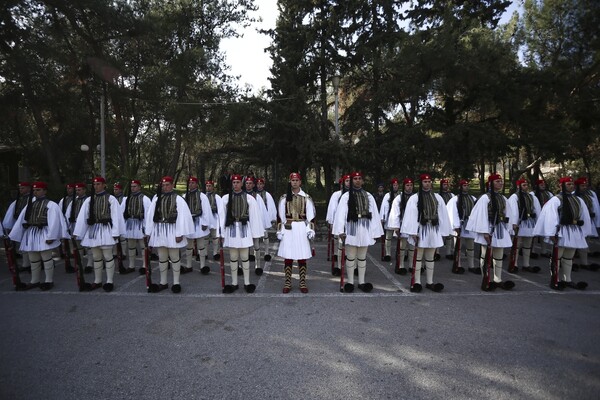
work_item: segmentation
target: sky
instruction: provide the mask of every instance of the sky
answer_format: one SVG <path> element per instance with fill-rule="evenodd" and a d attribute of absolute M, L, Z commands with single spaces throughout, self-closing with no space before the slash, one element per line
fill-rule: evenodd
<path fill-rule="evenodd" d="M 254 0 L 259 10 L 251 16 L 256 18 L 260 17 L 263 21 L 252 24 L 249 28 L 238 31 L 243 37 L 224 40 L 220 46 L 226 55 L 227 62 L 231 67 L 231 74 L 239 77 L 239 84 L 243 87 L 247 85 L 252 87 L 252 91 L 255 95 L 263 88 L 271 88 L 268 80 L 272 63 L 269 54 L 263 51 L 270 45 L 270 38 L 255 31 L 259 29 L 270 29 L 275 27 L 277 16 L 277 0 Z M 514 11 L 522 7 L 522 0 L 512 2 L 500 22 L 506 23 Z"/>
<path fill-rule="evenodd" d="M 256 18 L 261 17 L 263 22 L 253 24 L 249 27 L 239 32 L 244 37 L 224 40 L 221 45 L 221 49 L 225 52 L 226 56 L 227 62 L 231 67 L 231 73 L 236 76 L 240 76 L 240 86 L 249 85 L 253 87 L 253 93 L 258 93 L 262 87 L 270 88 L 270 84 L 268 80 L 272 63 L 269 54 L 263 51 L 270 45 L 270 39 L 268 36 L 258 33 L 256 29 L 268 29 L 275 28 L 277 16 L 277 0 L 254 0 L 259 9 L 252 16 Z"/>

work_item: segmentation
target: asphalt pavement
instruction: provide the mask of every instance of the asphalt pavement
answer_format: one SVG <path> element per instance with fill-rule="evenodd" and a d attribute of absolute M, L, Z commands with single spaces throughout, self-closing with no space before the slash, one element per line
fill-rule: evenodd
<path fill-rule="evenodd" d="M 300 294 L 295 266 L 293 292 L 283 295 L 283 262 L 275 256 L 270 263 L 261 262 L 265 274 L 250 276 L 257 292 L 248 294 L 242 289 L 232 294 L 222 294 L 218 262 L 209 260 L 210 275 L 201 275 L 197 261 L 194 272 L 181 276 L 182 292 L 147 293 L 144 277 L 138 274 L 115 275 L 115 291 L 78 292 L 75 275 L 65 273 L 62 259 L 56 262 L 55 287 L 49 291 L 14 291 L 3 250 L 0 254 L 0 399 L 397 399 L 598 399 L 600 391 L 600 272 L 582 270 L 573 273 L 574 280 L 589 282 L 587 290 L 554 291 L 549 286 L 548 259 L 541 257 L 531 263 L 542 268 L 540 273 L 507 274 L 505 265 L 504 277 L 517 283 L 512 291 L 481 292 L 481 277 L 471 273 L 451 274 L 451 262 L 443 257 L 435 266 L 435 281 L 446 285 L 441 294 L 426 290 L 419 294 L 409 292 L 410 275 L 395 275 L 392 263 L 381 261 L 379 244 L 370 248 L 367 261 L 367 280 L 375 286 L 371 293 L 339 291 L 339 278 L 332 276 L 325 241 L 315 242 L 316 256 L 308 262 L 308 294 Z M 154 276 L 158 280 L 157 262 L 153 262 Z M 20 274 L 26 282 L 30 274 Z"/>

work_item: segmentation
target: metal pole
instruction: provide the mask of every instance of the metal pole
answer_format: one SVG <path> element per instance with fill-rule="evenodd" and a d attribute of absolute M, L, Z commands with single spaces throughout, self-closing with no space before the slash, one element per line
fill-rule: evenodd
<path fill-rule="evenodd" d="M 106 157 L 105 134 L 105 125 L 104 94 L 101 95 L 100 112 L 100 146 L 101 168 L 101 176 L 106 178 Z"/>
<path fill-rule="evenodd" d="M 335 131 L 336 139 L 339 143 L 340 140 L 339 125 L 339 113 L 338 115 L 339 109 L 339 76 L 334 77 L 335 100 Z M 340 178 L 340 169 L 339 164 L 336 164 L 335 181 L 337 183 Z"/>

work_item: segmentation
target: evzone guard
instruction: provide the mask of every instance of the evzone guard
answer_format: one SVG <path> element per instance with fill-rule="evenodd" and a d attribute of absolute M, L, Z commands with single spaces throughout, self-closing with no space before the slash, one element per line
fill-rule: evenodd
<path fill-rule="evenodd" d="M 285 281 L 282 293 L 290 293 L 292 286 L 292 275 L 293 261 L 297 259 L 299 271 L 299 285 L 301 293 L 308 293 L 308 288 L 306 283 L 307 267 L 307 262 L 312 256 L 310 240 L 314 238 L 315 232 L 311 224 L 317 214 L 312 199 L 301 188 L 301 176 L 297 173 L 291 173 L 289 179 L 288 192 L 280 198 L 278 210 L 281 222 L 277 234 L 280 244 L 278 251 L 278 256 L 284 259 L 284 267 Z"/>
<path fill-rule="evenodd" d="M 206 266 L 207 248 L 207 238 L 210 233 L 210 227 L 213 217 L 208 197 L 199 188 L 199 179 L 193 176 L 189 176 L 187 190 L 184 198 L 190 210 L 193 219 L 194 231 L 192 234 L 187 236 L 186 259 L 186 266 L 181 268 L 181 273 L 193 272 L 193 253 L 194 247 L 196 247 L 200 264 L 200 273 L 207 275 L 210 271 L 210 267 Z"/>
<path fill-rule="evenodd" d="M 50 290 L 54 285 L 53 281 L 54 273 L 54 261 L 51 254 L 60 244 L 61 239 L 68 237 L 65 220 L 58 205 L 46 197 L 48 187 L 45 182 L 33 182 L 32 187 L 33 191 L 26 206 L 21 211 L 10 233 L 10 239 L 19 243 L 19 251 L 28 254 L 31 265 L 31 281 L 24 289 L 40 288 L 42 290 Z M 45 274 L 45 281 L 40 283 L 42 267 Z"/>
<path fill-rule="evenodd" d="M 147 246 L 157 249 L 159 261 L 160 282 L 158 286 L 158 291 L 168 289 L 168 267 L 170 262 L 173 274 L 173 283 L 171 289 L 172 293 L 180 293 L 182 289 L 180 282 L 181 266 L 181 249 L 187 246 L 187 236 L 194 234 L 194 224 L 191 213 L 185 200 L 173 191 L 174 185 L 173 178 L 165 175 L 162 179 L 145 218 L 146 235 L 149 237 Z"/>
<path fill-rule="evenodd" d="M 396 255 L 396 264 L 394 269 L 395 273 L 402 275 L 406 275 L 407 271 L 405 267 L 405 256 L 408 255 L 407 260 L 413 260 L 414 244 L 409 244 L 408 239 L 408 235 L 400 233 L 400 229 L 405 213 L 407 203 L 409 198 L 413 195 L 414 181 L 410 178 L 404 178 L 402 189 L 399 195 L 394 198 L 387 221 L 387 225 L 389 229 L 393 229 L 398 237 L 398 241 Z"/>
<path fill-rule="evenodd" d="M 124 229 L 124 220 L 119 204 L 114 196 L 110 195 L 106 190 L 106 180 L 99 176 L 93 179 L 94 193 L 85 200 L 78 215 L 75 226 L 74 235 L 81 240 L 82 246 L 91 248 L 94 262 L 94 282 L 91 286 L 91 291 L 101 287 L 107 292 L 113 291 L 114 285 L 113 281 L 115 269 L 115 263 L 113 253 L 113 248 Z M 102 286 L 102 275 L 103 265 L 106 270 L 106 283 Z"/>
<path fill-rule="evenodd" d="M 410 243 L 414 244 L 415 248 L 413 275 L 410 292 L 418 292 L 422 291 L 421 278 L 421 269 L 424 262 L 426 277 L 426 288 L 438 293 L 443 290 L 444 285 L 433 281 L 436 250 L 444 245 L 443 238 L 451 235 L 452 230 L 443 198 L 439 194 L 432 192 L 432 177 L 428 174 L 420 174 L 421 187 L 418 192 L 411 196 L 407 203 L 405 213 L 400 230 L 401 234 L 406 234 Z"/>
<path fill-rule="evenodd" d="M 365 281 L 366 267 L 366 258 L 368 247 L 374 244 L 383 234 L 383 230 L 374 197 L 362 188 L 364 182 L 362 173 L 357 171 L 351 174 L 351 186 L 348 192 L 344 193 L 341 197 L 335 213 L 335 218 L 332 233 L 340 238 L 345 247 L 347 282 L 343 287 L 344 292 L 354 292 L 354 270 L 358 269 L 358 288 L 364 292 L 369 292 L 373 289 L 373 285 Z"/>
<path fill-rule="evenodd" d="M 145 214 L 149 209 L 151 205 L 151 201 L 147 196 L 142 193 L 140 180 L 132 180 L 130 183 L 130 194 L 121 204 L 123 216 L 125 221 L 125 231 L 123 236 L 126 240 L 128 255 L 127 253 L 128 265 L 127 272 L 133 272 L 135 269 L 135 265 L 137 250 L 141 248 L 141 254 L 143 254 L 146 248 L 144 239 L 145 233 Z M 147 267 L 145 258 L 143 257 L 143 265 L 139 270 L 140 274 L 144 274 Z"/>
<path fill-rule="evenodd" d="M 244 282 L 244 288 L 247 293 L 254 293 L 256 285 L 250 283 L 249 248 L 254 246 L 254 240 L 264 236 L 264 222 L 261 216 L 256 199 L 251 195 L 242 190 L 242 176 L 237 174 L 231 176 L 232 189 L 230 193 L 223 196 L 223 203 L 224 215 L 220 215 L 221 233 L 224 240 L 223 247 L 228 249 L 231 273 L 231 284 L 224 286 L 223 293 L 229 294 L 234 292 L 239 288 L 238 281 L 238 269 L 240 262 L 242 267 Z"/>

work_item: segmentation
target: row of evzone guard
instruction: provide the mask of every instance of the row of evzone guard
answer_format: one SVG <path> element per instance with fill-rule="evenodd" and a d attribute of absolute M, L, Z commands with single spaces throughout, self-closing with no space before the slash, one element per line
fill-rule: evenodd
<path fill-rule="evenodd" d="M 428 174 L 421 174 L 419 190 L 414 191 L 414 181 L 409 178 L 403 179 L 401 191 L 398 179 L 391 180 L 391 191 L 383 196 L 378 214 L 385 232 L 382 253 L 382 260 L 391 261 L 391 238 L 398 237 L 395 272 L 404 276 L 408 271 L 404 265 L 405 257 L 413 263 L 410 290 L 416 293 L 422 291 L 421 272 L 425 270 L 426 278 L 425 288 L 437 292 L 442 291 L 445 285 L 434 281 L 434 263 L 440 257 L 437 253 L 444 245 L 451 249 L 453 241 L 457 240 L 466 251 L 468 271 L 486 276 L 488 283 L 481 288 L 489 291 L 499 287 L 510 291 L 514 286 L 514 282 L 502 279 L 502 267 L 505 248 L 513 249 L 508 272 L 516 272 L 516 250 L 519 246 L 523 256 L 522 271 L 539 272 L 539 267 L 530 267 L 530 257 L 535 237 L 556 248 L 557 284 L 550 285 L 558 290 L 567 287 L 586 289 L 587 282 L 572 282 L 573 259 L 577 251 L 581 260 L 581 267 L 596 270 L 598 266 L 587 262 L 589 238 L 597 237 L 600 224 L 600 208 L 596 194 L 587 188 L 587 178 L 573 179 L 567 176 L 560 179 L 561 190 L 556 196 L 545 189 L 545 182 L 537 181 L 543 203 L 528 190 L 528 182 L 523 179 L 518 180 L 516 191 L 507 199 L 503 194 L 504 182 L 501 174 L 493 173 L 488 178 L 488 191 L 477 199 L 469 193 L 469 181 L 460 180 L 458 194 L 454 195 L 448 189 L 448 180 L 442 180 L 440 194 L 432 192 L 432 177 Z M 347 289 L 352 290 L 354 266 L 358 268 L 359 288 L 369 292 L 373 285 L 364 282 L 367 246 L 373 245 L 383 234 L 373 215 L 377 212 L 374 199 L 361 190 L 362 178 L 356 172 L 340 178 L 341 190 L 332 194 L 327 211 L 327 221 L 338 244 L 332 271 L 336 275 L 340 274 L 342 248 L 345 248 L 345 261 L 349 267 Z M 460 266 L 460 250 L 453 256 L 447 250 L 447 258 L 458 256 L 451 272 L 462 273 L 466 270 Z M 357 201 L 350 203 L 355 209 L 349 211 L 346 203 L 339 199 L 348 192 L 357 197 Z M 480 266 L 474 267 L 474 243 L 481 245 Z M 366 210 L 367 198 L 371 207 Z"/>
<path fill-rule="evenodd" d="M 114 290 L 115 250 L 125 240 L 128 250 L 129 268 L 119 267 L 119 273 L 135 272 L 135 257 L 138 249 L 151 248 L 158 254 L 160 283 L 152 286 L 154 293 L 168 288 L 168 268 L 172 269 L 173 278 L 171 292 L 181 293 L 180 274 L 192 271 L 193 252 L 197 253 L 201 273 L 206 274 L 211 270 L 206 265 L 208 238 L 213 240 L 213 258 L 220 259 L 218 243 L 228 250 L 232 284 L 225 285 L 223 279 L 223 293 L 231 293 L 238 289 L 238 273 L 243 274 L 245 292 L 253 293 L 256 286 L 250 283 L 250 260 L 255 259 L 255 273 L 261 276 L 260 257 L 261 240 L 265 250 L 264 261 L 270 261 L 268 231 L 273 228 L 279 217 L 277 237 L 280 241 L 277 255 L 284 259 L 285 282 L 283 292 L 288 294 L 291 290 L 293 260 L 298 262 L 300 291 L 307 294 L 306 273 L 306 260 L 312 256 L 311 242 L 315 235 L 313 222 L 316 213 L 313 201 L 301 188 L 301 175 L 292 172 L 287 193 L 281 197 L 277 206 L 269 193 L 264 190 L 264 179 L 231 175 L 232 191 L 222 197 L 214 192 L 214 181 L 205 182 L 207 192 L 200 192 L 198 178 L 189 177 L 186 193 L 183 197 L 176 194 L 173 179 L 167 176 L 162 178 L 156 194 L 151 200 L 141 192 L 141 182 L 134 180 L 130 182 L 130 195 L 122 199 L 122 186 L 115 184 L 113 196 L 107 192 L 104 177 L 93 178 L 93 195 L 86 196 L 86 184 L 79 183 L 66 186 L 73 192 L 57 204 L 46 197 L 48 187 L 45 182 L 20 182 L 19 187 L 21 197 L 10 205 L 3 222 L 5 234 L 16 244 L 31 268 L 31 283 L 15 285 L 18 290 L 37 288 L 48 290 L 53 287 L 54 267 L 53 252 L 66 240 L 75 244 L 77 254 L 83 259 L 83 248 L 89 252 L 87 272 L 94 271 L 94 282 L 85 286 L 86 291 L 102 287 L 107 292 Z M 187 266 L 181 266 L 181 251 L 185 247 Z M 140 273 L 151 272 L 145 258 Z M 45 281 L 41 282 L 41 270 L 45 271 Z M 103 284 L 103 270 L 107 272 Z"/>
<path fill-rule="evenodd" d="M 140 181 L 130 182 L 131 195 L 119 200 L 122 187 L 114 186 L 115 197 L 107 192 L 105 179 L 97 176 L 93 181 L 93 196 L 85 196 L 86 184 L 72 184 L 73 195 L 64 198 L 57 204 L 46 198 L 47 186 L 44 182 L 20 183 L 20 190 L 32 186 L 32 195 L 22 197 L 11 205 L 3 221 L 5 231 L 31 263 L 31 282 L 20 289 L 40 288 L 45 291 L 53 287 L 54 262 L 51 255 L 63 239 L 73 239 L 79 251 L 89 248 L 88 268 L 94 270 L 94 282 L 86 288 L 93 290 L 101 287 L 108 292 L 114 289 L 115 246 L 126 240 L 130 268 L 120 268 L 120 274 L 135 271 L 135 256 L 138 249 L 148 246 L 158 253 L 160 280 L 156 292 L 168 288 L 168 267 L 172 267 L 173 279 L 171 289 L 175 294 L 181 291 L 180 274 L 192 271 L 193 252 L 197 251 L 201 272 L 206 274 L 207 239 L 213 239 L 213 258 L 218 259 L 218 250 L 214 244 L 220 240 L 229 253 L 231 284 L 223 285 L 223 293 L 231 293 L 238 289 L 238 273 L 243 274 L 245 292 L 253 293 L 256 286 L 250 283 L 250 249 L 254 250 L 255 272 L 260 276 L 260 240 L 265 244 L 265 261 L 270 259 L 267 229 L 273 228 L 278 216 L 277 237 L 280 241 L 277 255 L 284 259 L 284 293 L 290 293 L 293 260 L 299 265 L 300 291 L 307 294 L 306 261 L 313 255 L 310 242 L 314 237 L 315 208 L 312 199 L 301 189 L 301 175 L 292 172 L 287 193 L 281 197 L 276 207 L 271 195 L 264 190 L 264 180 L 231 175 L 231 193 L 221 197 L 214 192 L 214 182 L 206 181 L 206 193 L 199 190 L 198 180 L 194 177 L 188 178 L 188 189 L 184 197 L 176 195 L 172 177 L 164 177 L 153 200 L 142 194 Z M 570 281 L 574 254 L 586 255 L 588 237 L 596 237 L 600 219 L 598 201 L 593 192 L 575 192 L 575 183 L 571 177 L 560 178 L 561 192 L 554 197 L 548 192 L 548 199 L 542 207 L 539 200 L 527 191 L 527 181 L 517 181 L 517 192 L 507 199 L 501 194 L 505 183 L 498 173 L 488 177 L 489 191 L 477 199 L 468 193 L 468 181 L 460 181 L 460 193 L 446 201 L 442 195 L 433 192 L 431 175 L 420 175 L 420 188 L 413 194 L 413 181 L 405 178 L 401 192 L 386 194 L 379 211 L 373 196 L 362 188 L 365 180 L 359 171 L 340 178 L 341 189 L 331 196 L 327 212 L 327 221 L 338 244 L 338 264 L 333 270 L 334 275 L 341 275 L 343 292 L 353 292 L 356 272 L 360 291 L 369 292 L 374 286 L 365 281 L 367 249 L 385 234 L 385 255 L 389 258 L 392 236 L 399 236 L 399 261 L 395 272 L 404 274 L 404 252 L 414 252 L 411 285 L 411 292 L 421 292 L 421 270 L 426 272 L 426 288 L 439 292 L 445 286 L 433 280 L 436 251 L 453 235 L 460 237 L 466 249 L 468 268 L 474 272 L 473 249 L 475 242 L 482 246 L 482 257 L 489 245 L 493 260 L 492 287 L 511 289 L 515 283 L 502 280 L 503 249 L 514 246 L 510 235 L 517 235 L 521 242 L 524 259 L 523 270 L 536 271 L 528 265 L 533 238 L 539 235 L 549 243 L 557 243 L 560 262 L 560 279 L 564 286 L 584 288 L 586 283 Z M 181 266 L 181 248 L 185 248 L 187 265 Z M 343 252 L 346 273 L 341 274 Z M 45 282 L 40 282 L 42 267 L 45 273 Z M 483 271 L 485 261 L 483 256 L 479 265 Z M 106 281 L 103 285 L 103 269 L 106 269 Z M 145 262 L 139 273 L 147 271 Z"/>

